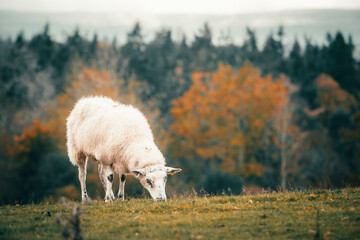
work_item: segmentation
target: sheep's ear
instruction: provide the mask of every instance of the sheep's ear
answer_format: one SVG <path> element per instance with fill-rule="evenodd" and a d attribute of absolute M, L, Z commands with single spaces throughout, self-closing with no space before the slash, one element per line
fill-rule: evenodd
<path fill-rule="evenodd" d="M 130 172 L 135 175 L 136 179 L 137 178 L 145 176 L 145 172 L 144 169 L 136 169 L 138 170 L 134 170 Z"/>
<path fill-rule="evenodd" d="M 172 175 L 182 171 L 183 170 L 179 168 L 165 167 L 165 169 L 166 173 Z"/>

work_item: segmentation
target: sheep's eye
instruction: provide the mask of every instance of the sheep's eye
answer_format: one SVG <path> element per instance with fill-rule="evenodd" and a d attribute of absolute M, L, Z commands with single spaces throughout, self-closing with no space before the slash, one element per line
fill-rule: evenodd
<path fill-rule="evenodd" d="M 153 184 L 150 179 L 146 179 L 146 181 L 152 188 L 153 186 Z"/>

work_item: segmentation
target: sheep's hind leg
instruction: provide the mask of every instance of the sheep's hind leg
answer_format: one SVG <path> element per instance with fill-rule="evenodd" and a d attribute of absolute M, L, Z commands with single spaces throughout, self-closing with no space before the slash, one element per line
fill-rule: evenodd
<path fill-rule="evenodd" d="M 87 166 L 88 158 L 84 156 L 81 156 L 81 158 L 78 164 L 78 170 L 79 174 L 78 174 L 81 187 L 82 198 L 82 202 L 85 203 L 90 202 L 91 200 L 88 196 L 86 188 L 86 182 Z"/>
<path fill-rule="evenodd" d="M 98 166 L 99 173 L 100 179 L 104 189 L 105 193 L 105 202 L 114 201 L 115 199 L 114 194 L 112 188 L 112 184 L 114 177 L 114 173 L 112 168 L 110 167 L 112 166 L 105 165 L 100 162 Z"/>
<path fill-rule="evenodd" d="M 120 178 L 119 188 L 118 197 L 118 201 L 123 201 L 125 200 L 124 195 L 124 190 L 126 178 L 126 175 L 124 174 L 119 174 Z"/>

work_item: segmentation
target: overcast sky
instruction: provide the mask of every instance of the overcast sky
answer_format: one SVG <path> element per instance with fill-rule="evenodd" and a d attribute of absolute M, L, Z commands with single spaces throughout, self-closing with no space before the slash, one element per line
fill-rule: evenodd
<path fill-rule="evenodd" d="M 124 0 L 0 0 L 0 10 L 6 10 L 29 11 L 37 11 L 66 12 L 70 11 L 93 12 L 123 12 L 162 13 L 200 13 L 223 14 L 246 13 L 254 12 L 275 11 L 294 9 L 360 9 L 360 0 L 245 0 L 218 0 L 216 1 L 210 0 Z"/>

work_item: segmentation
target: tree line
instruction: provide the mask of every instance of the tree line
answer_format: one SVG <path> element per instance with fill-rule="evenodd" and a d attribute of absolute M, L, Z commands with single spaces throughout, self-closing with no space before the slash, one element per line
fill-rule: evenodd
<path fill-rule="evenodd" d="M 29 39 L 25 39 L 22 32 L 14 39 L 0 39 L 0 114 L 1 118 L 0 133 L 0 184 L 5 187 L 0 193 L 0 203 L 38 201 L 45 197 L 65 195 L 74 198 L 78 197 L 78 182 L 76 172 L 67 159 L 65 144 L 65 120 L 77 99 L 84 95 L 107 95 L 125 103 L 137 106 L 146 114 L 153 128 L 156 141 L 167 157 L 167 163 L 181 165 L 185 170 L 175 185 L 170 179 L 169 189 L 180 192 L 193 188 L 212 193 L 220 193 L 224 191 L 241 192 L 243 186 L 257 186 L 273 188 L 320 186 L 341 186 L 359 183 L 360 115 L 359 99 L 360 79 L 359 62 L 353 57 L 354 47 L 351 36 L 345 38 L 341 32 L 326 35 L 326 44 L 318 45 L 306 39 L 304 48 L 295 40 L 288 54 L 283 43 L 284 29 L 280 26 L 276 33 L 269 34 L 263 48 L 259 48 L 255 30 L 247 28 L 247 37 L 240 46 L 229 41 L 218 46 L 213 43 L 211 27 L 205 23 L 190 42 L 185 35 L 179 43 L 172 39 L 172 30 L 159 30 L 151 41 L 145 43 L 140 23 L 136 23 L 128 33 L 126 43 L 118 45 L 115 38 L 112 43 L 101 42 L 95 34 L 91 40 L 82 37 L 78 29 L 63 42 L 54 41 L 49 32 L 50 25 L 45 25 L 43 31 Z M 98 195 L 102 191 L 98 183 L 96 168 L 90 166 L 88 184 Z M 141 194 L 141 188 L 130 180 L 128 184 L 133 184 L 133 194 Z"/>

